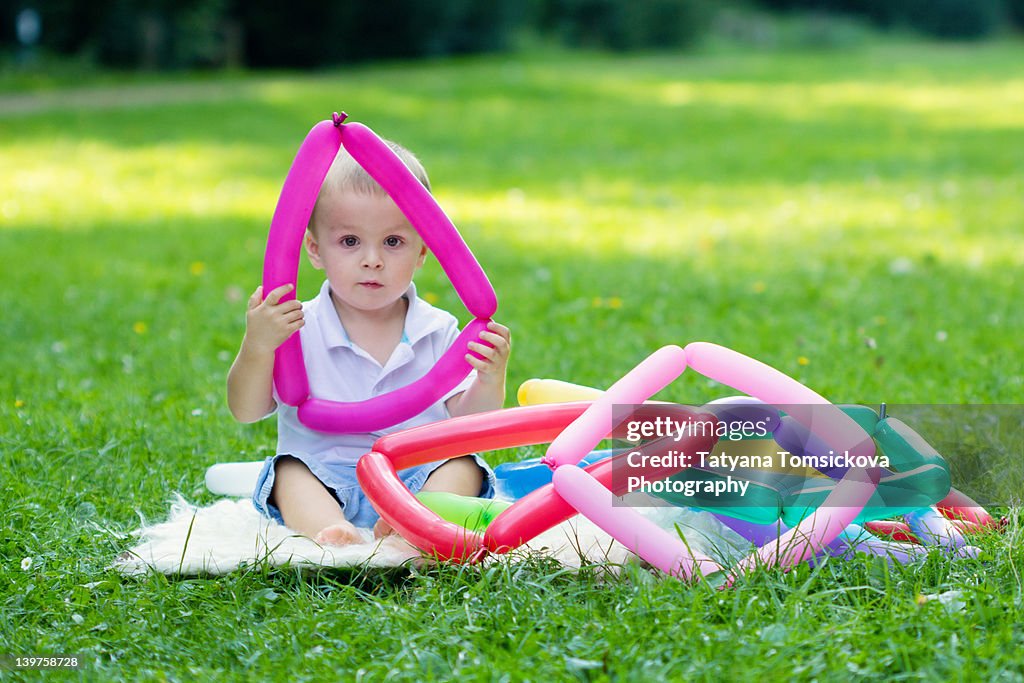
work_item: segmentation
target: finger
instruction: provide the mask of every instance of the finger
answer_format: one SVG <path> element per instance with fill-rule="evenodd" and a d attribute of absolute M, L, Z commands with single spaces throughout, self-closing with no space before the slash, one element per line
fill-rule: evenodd
<path fill-rule="evenodd" d="M 482 342 L 486 342 L 493 347 L 501 349 L 506 349 L 510 346 L 508 340 L 495 333 L 485 331 L 480 334 L 479 338 Z"/>
<path fill-rule="evenodd" d="M 471 354 L 466 354 L 465 359 L 473 368 L 479 372 L 486 372 L 490 369 L 490 365 L 487 361 L 479 359 Z"/>
<path fill-rule="evenodd" d="M 281 298 L 294 289 L 294 285 L 287 283 L 272 290 L 266 297 L 265 301 L 270 305 L 275 305 L 279 303 Z"/>
<path fill-rule="evenodd" d="M 302 303 L 296 299 L 291 299 L 278 305 L 278 309 L 282 312 L 292 312 L 296 310 L 302 310 Z"/>
<path fill-rule="evenodd" d="M 486 353 L 487 357 L 493 360 L 500 358 L 508 358 L 510 354 L 510 349 L 508 343 L 500 339 L 494 340 L 487 340 L 481 344 L 490 350 Z"/>
<path fill-rule="evenodd" d="M 282 318 L 285 322 L 290 323 L 300 320 L 304 319 L 303 311 L 300 308 L 298 311 L 290 312 L 283 315 Z"/>
<path fill-rule="evenodd" d="M 499 335 L 507 340 L 510 340 L 510 330 L 505 326 L 494 321 L 489 321 L 487 328 L 488 330 Z"/>
<path fill-rule="evenodd" d="M 262 284 L 255 289 L 253 293 L 250 297 L 248 301 L 247 307 L 250 309 L 254 308 L 259 305 L 262 301 Z"/>
<path fill-rule="evenodd" d="M 479 355 L 492 360 L 496 352 L 494 348 L 478 342 L 471 342 L 467 344 L 467 349 L 474 352 Z"/>

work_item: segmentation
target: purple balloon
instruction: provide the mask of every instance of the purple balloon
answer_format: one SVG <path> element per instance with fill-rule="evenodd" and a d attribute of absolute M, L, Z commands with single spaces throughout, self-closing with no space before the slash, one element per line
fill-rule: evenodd
<path fill-rule="evenodd" d="M 765 424 L 768 432 L 773 432 L 778 428 L 780 416 L 777 409 L 756 398 L 748 396 L 732 396 L 714 400 L 706 404 L 704 408 L 714 413 L 719 420 L 728 423 L 739 423 L 748 422 Z"/>
<path fill-rule="evenodd" d="M 929 507 L 905 514 L 903 518 L 914 534 L 924 545 L 939 546 L 947 549 L 954 555 L 962 557 L 977 557 L 981 550 L 976 547 L 969 545 L 964 535 L 951 522 L 935 509 Z"/>
<path fill-rule="evenodd" d="M 823 554 L 827 554 L 842 559 L 851 559 L 855 553 L 859 552 L 882 557 L 893 563 L 906 564 L 926 556 L 928 552 L 927 548 L 915 544 L 883 540 L 873 535 L 858 525 L 852 523 L 833 543 L 829 544 Z"/>
<path fill-rule="evenodd" d="M 779 426 L 774 432 L 774 437 L 779 446 L 791 454 L 802 457 L 806 455 L 817 457 L 827 457 L 832 449 L 821 439 L 793 417 L 787 415 L 781 418 Z M 820 470 L 825 475 L 834 478 L 840 478 L 846 473 L 846 468 L 834 467 Z"/>
<path fill-rule="evenodd" d="M 790 530 L 781 520 L 776 523 L 762 524 L 754 523 L 717 513 L 713 513 L 715 517 L 725 525 L 758 547 L 762 547 L 767 543 L 777 540 L 783 534 Z"/>

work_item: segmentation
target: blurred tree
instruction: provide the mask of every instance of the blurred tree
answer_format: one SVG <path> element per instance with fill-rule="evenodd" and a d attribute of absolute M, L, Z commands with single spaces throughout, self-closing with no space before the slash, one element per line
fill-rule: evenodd
<path fill-rule="evenodd" d="M 0 38 L 5 44 L 14 41 L 14 18 L 23 8 L 34 8 L 39 12 L 42 25 L 40 40 L 41 45 L 50 51 L 66 54 L 74 54 L 82 51 L 96 33 L 111 0 L 96 0 L 96 2 L 83 2 L 79 0 L 0 0 L 0 21 L 3 25 Z"/>
<path fill-rule="evenodd" d="M 650 48 L 688 47 L 694 44 L 710 23 L 712 6 L 708 0 L 633 0 L 627 3 L 616 0 L 541 0 L 537 20 L 541 31 L 552 35 L 568 45 L 623 50 Z"/>
<path fill-rule="evenodd" d="M 903 18 L 907 25 L 929 35 L 942 38 L 961 38 L 970 39 L 981 38 L 991 35 L 1002 24 L 1004 17 L 1004 3 L 1000 0 L 904 0 L 905 8 Z"/>
<path fill-rule="evenodd" d="M 1018 29 L 1024 29 L 1024 0 L 1007 0 L 1007 7 L 1009 16 Z"/>
<path fill-rule="evenodd" d="M 52 53 L 91 56 L 103 64 L 121 67 L 169 68 L 178 67 L 217 66 L 226 64 L 230 19 L 227 0 L 0 0 L 0 17 L 4 30 L 0 38 L 6 43 L 14 15 L 24 7 L 38 8 L 42 22 L 41 46 Z"/>
<path fill-rule="evenodd" d="M 521 28 L 525 16 L 516 0 L 493 0 L 485 3 L 471 0 L 377 0 L 373 3 L 344 0 L 328 3 L 318 0 L 294 0 L 286 5 L 273 0 L 250 0 L 235 3 L 232 10 L 245 28 L 245 49 L 250 65 L 308 67 L 341 62 L 383 58 L 406 58 L 502 50 L 508 47 L 515 32 Z"/>
<path fill-rule="evenodd" d="M 757 0 L 761 6 L 777 10 L 812 10 L 850 14 L 864 16 L 879 26 L 888 27 L 896 26 L 909 28 L 933 37 L 960 39 L 974 39 L 986 37 L 995 32 L 1005 20 L 1005 12 L 1008 2 L 1021 2 L 1021 0 Z"/>
<path fill-rule="evenodd" d="M 284 3 L 274 0 L 0 0 L 0 46 L 13 52 L 16 47 L 15 16 L 28 6 L 38 10 L 42 26 L 39 47 L 52 53 L 85 55 L 103 64 L 121 67 L 180 68 L 238 66 L 308 68 L 372 59 L 400 59 L 505 50 L 523 30 L 553 37 L 567 45 L 617 50 L 686 48 L 694 44 L 708 28 L 717 4 L 712 0 L 380 0 L 370 3 L 353 0 L 294 0 Z M 1024 0 L 748 0 L 777 11 L 808 11 L 844 13 L 865 17 L 878 26 L 910 27 L 941 38 L 980 38 L 991 34 L 1010 17 L 1024 27 Z"/>

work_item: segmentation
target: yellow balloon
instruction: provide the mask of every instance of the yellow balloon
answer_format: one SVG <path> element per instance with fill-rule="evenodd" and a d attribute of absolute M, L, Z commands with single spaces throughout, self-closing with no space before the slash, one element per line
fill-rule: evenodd
<path fill-rule="evenodd" d="M 578 401 L 593 401 L 600 397 L 604 392 L 597 389 L 553 379 L 539 379 L 535 378 L 525 381 L 519 388 L 517 394 L 518 403 L 523 406 Z"/>

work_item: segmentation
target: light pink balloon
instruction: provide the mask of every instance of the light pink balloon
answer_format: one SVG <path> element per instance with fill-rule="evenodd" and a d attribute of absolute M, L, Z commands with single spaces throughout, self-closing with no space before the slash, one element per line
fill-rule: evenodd
<path fill-rule="evenodd" d="M 672 344 L 659 349 L 645 359 L 619 380 L 594 402 L 583 415 L 572 423 L 551 443 L 542 461 L 553 469 L 559 465 L 576 464 L 613 430 L 613 405 L 641 404 L 670 383 L 686 369 L 686 357 L 683 349 Z"/>
<path fill-rule="evenodd" d="M 838 454 L 848 450 L 851 455 L 873 456 L 875 449 L 874 441 L 855 421 L 820 395 L 777 369 L 731 349 L 709 342 L 695 342 L 687 345 L 684 350 L 688 366 L 707 377 L 736 389 L 787 412 L 822 439 Z"/>
<path fill-rule="evenodd" d="M 562 432 L 552 445 L 562 439 L 562 447 L 553 454 L 549 447 L 547 461 L 566 488 L 566 495 L 555 485 L 556 491 L 577 509 L 647 561 L 671 573 L 679 573 L 680 554 L 677 537 L 666 532 L 626 507 L 612 508 L 610 498 L 573 473 L 559 475 L 565 464 L 574 464 L 612 430 L 611 405 L 641 403 L 676 378 L 688 365 L 710 378 L 744 392 L 767 403 L 784 406 L 789 410 L 802 404 L 818 405 L 827 418 L 817 417 L 812 421 L 809 410 L 795 417 L 824 424 L 808 424 L 808 428 L 828 430 L 822 435 L 833 448 L 849 449 L 852 454 L 874 454 L 874 442 L 855 422 L 821 396 L 772 367 L 721 346 L 701 342 L 688 345 L 680 359 L 676 345 L 660 349 L 622 378 Z M 878 483 L 879 471 L 851 468 L 816 512 L 773 542 L 768 543 L 742 561 L 730 572 L 729 581 L 758 566 L 792 566 L 813 556 L 834 540 L 853 520 L 869 500 Z M 708 558 L 690 555 L 691 567 L 703 572 Z M 597 488 L 606 489 L 594 480 Z M 835 416 L 836 412 L 850 424 Z"/>
<path fill-rule="evenodd" d="M 783 566 L 790 567 L 812 557 L 834 540 L 858 515 L 877 487 L 878 475 L 867 470 L 851 468 L 818 509 L 796 527 L 781 535 L 777 541 L 767 543 L 754 553 L 737 564 L 731 573 L 731 580 L 746 572 L 759 567 Z"/>
<path fill-rule="evenodd" d="M 585 471 L 574 465 L 565 465 L 557 468 L 553 475 L 553 484 L 555 491 L 578 511 L 647 562 L 668 574 L 689 580 L 694 574 L 707 575 L 722 570 L 721 565 L 705 555 L 691 551 L 677 535 L 666 532 L 635 510 L 625 506 L 615 507 L 612 493 Z"/>
<path fill-rule="evenodd" d="M 874 441 L 856 422 L 817 393 L 770 366 L 733 350 L 708 342 L 694 342 L 685 347 L 687 362 L 694 369 L 708 377 L 771 404 L 782 407 L 819 436 L 838 453 L 848 450 L 851 455 L 874 455 Z M 737 565 L 733 577 L 759 565 L 770 566 L 777 564 L 788 567 L 810 558 L 832 541 L 850 524 L 868 501 L 877 486 L 880 474 L 876 471 L 850 469 L 815 513 L 781 536 L 776 542 L 767 544 Z"/>

